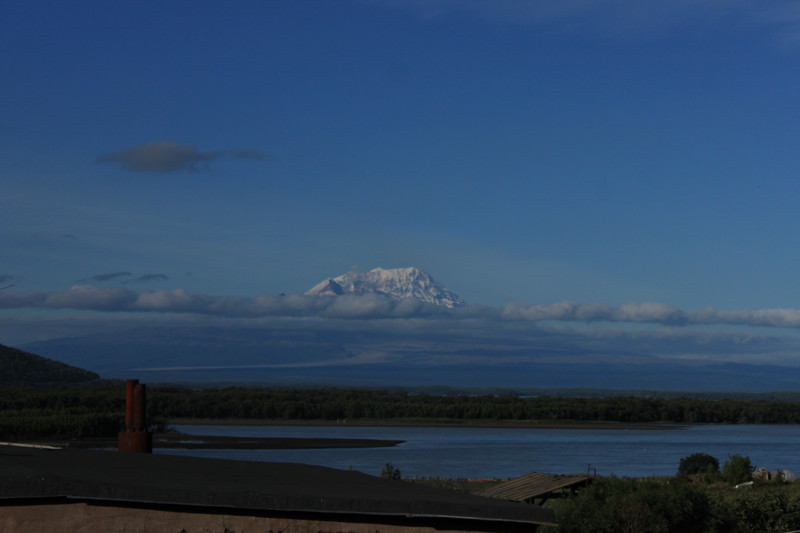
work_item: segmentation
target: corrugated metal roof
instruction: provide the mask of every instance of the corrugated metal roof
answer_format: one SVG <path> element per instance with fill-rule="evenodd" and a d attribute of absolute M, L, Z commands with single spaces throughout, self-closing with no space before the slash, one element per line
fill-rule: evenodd
<path fill-rule="evenodd" d="M 478 493 L 479 495 L 514 501 L 527 501 L 537 497 L 541 497 L 554 491 L 586 483 L 591 479 L 589 475 L 581 474 L 564 475 L 541 473 L 531 473 L 520 477 L 508 480 Z"/>

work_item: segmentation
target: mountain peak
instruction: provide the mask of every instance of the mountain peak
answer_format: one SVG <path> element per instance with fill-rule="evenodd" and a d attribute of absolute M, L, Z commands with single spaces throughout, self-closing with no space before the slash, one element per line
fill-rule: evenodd
<path fill-rule="evenodd" d="M 378 267 L 365 273 L 354 271 L 332 278 L 324 280 L 305 293 L 309 295 L 327 295 L 364 294 L 371 293 L 384 295 L 396 300 L 413 299 L 449 308 L 461 307 L 465 304 L 464 300 L 434 280 L 430 275 L 415 267 L 388 269 Z"/>

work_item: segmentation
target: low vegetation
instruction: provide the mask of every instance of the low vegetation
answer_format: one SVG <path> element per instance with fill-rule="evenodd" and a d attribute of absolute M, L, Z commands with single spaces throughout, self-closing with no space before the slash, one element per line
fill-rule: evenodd
<path fill-rule="evenodd" d="M 601 476 L 575 494 L 548 500 L 545 505 L 555 510 L 558 527 L 543 527 L 543 533 L 779 533 L 800 530 L 800 484 L 790 484 L 780 478 L 772 480 L 755 479 L 749 457 L 735 455 L 728 458 L 720 471 L 718 459 L 703 453 L 696 453 L 681 460 L 675 477 L 622 478 Z M 399 470 L 389 463 L 383 469 L 380 477 L 426 484 L 460 492 L 477 492 L 487 487 L 485 481 L 403 478 Z"/>
<path fill-rule="evenodd" d="M 789 484 L 780 479 L 770 481 L 754 478 L 750 458 L 738 455 L 729 457 L 720 471 L 717 459 L 706 454 L 698 453 L 681 460 L 677 475 L 673 478 L 598 478 L 591 485 L 574 496 L 561 500 L 553 500 L 551 505 L 556 512 L 559 533 L 655 532 L 662 533 L 755 533 L 785 532 L 800 529 L 800 484 Z"/>

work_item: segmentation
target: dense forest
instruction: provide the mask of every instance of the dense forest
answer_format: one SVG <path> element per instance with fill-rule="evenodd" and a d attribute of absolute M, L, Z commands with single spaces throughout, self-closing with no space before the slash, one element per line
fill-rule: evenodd
<path fill-rule="evenodd" d="M 172 387 L 148 387 L 147 419 L 161 430 L 170 419 L 183 418 L 275 420 L 279 421 L 356 420 L 410 422 L 501 423 L 576 422 L 665 423 L 783 424 L 800 422 L 800 402 L 757 399 L 747 400 L 708 400 L 689 398 L 653 398 L 629 397 L 583 398 L 541 396 L 525 397 L 510 395 L 440 395 L 374 390 L 326 388 L 318 389 L 275 389 L 238 387 L 195 389 Z M 7 389 L 0 399 L 0 438 L 72 438 L 114 436 L 122 423 L 124 407 L 124 385 L 120 383 L 104 386 L 68 386 Z"/>
<path fill-rule="evenodd" d="M 383 420 L 416 419 L 468 421 L 599 421 L 634 423 L 767 423 L 776 424 L 800 422 L 800 402 L 757 400 L 706 400 L 683 398 L 649 398 L 627 397 L 588 398 L 537 396 L 523 397 L 511 395 L 437 395 L 355 389 L 317 389 L 295 390 L 236 388 L 189 390 L 180 388 L 160 388 L 153 391 L 149 398 L 151 413 L 167 418 L 223 418 L 289 420 L 335 420 L 374 419 Z"/>

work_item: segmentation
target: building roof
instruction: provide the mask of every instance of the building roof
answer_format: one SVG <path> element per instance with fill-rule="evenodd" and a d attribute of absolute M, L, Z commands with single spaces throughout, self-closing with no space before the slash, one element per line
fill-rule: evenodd
<path fill-rule="evenodd" d="M 584 474 L 564 475 L 541 473 L 531 473 L 523 476 L 505 481 L 479 492 L 480 495 L 490 497 L 519 502 L 528 501 L 534 498 L 541 497 L 554 491 L 587 483 L 591 477 Z"/>
<path fill-rule="evenodd" d="M 0 500 L 56 497 L 129 503 L 201 506 L 206 509 L 215 507 L 257 511 L 307 512 L 457 518 L 539 524 L 555 522 L 552 511 L 541 507 L 488 499 L 482 496 L 468 495 L 421 485 L 370 476 L 362 473 L 301 464 L 239 461 L 107 451 L 68 449 L 42 449 L 0 446 Z"/>

